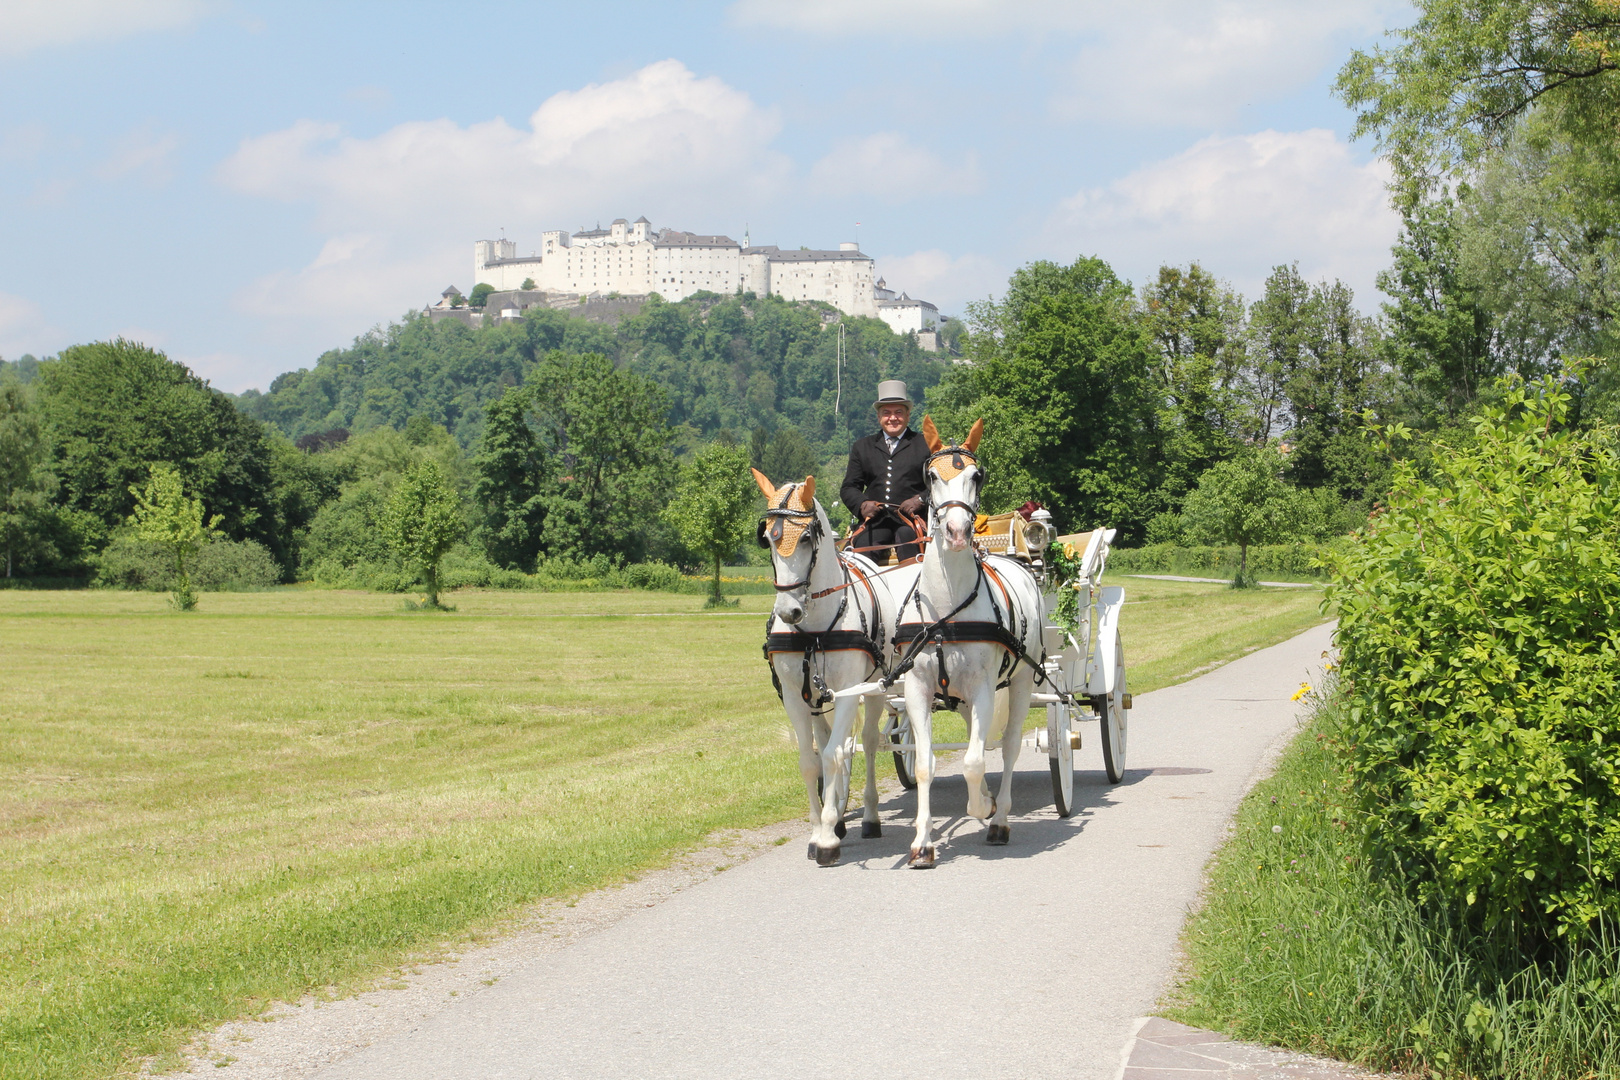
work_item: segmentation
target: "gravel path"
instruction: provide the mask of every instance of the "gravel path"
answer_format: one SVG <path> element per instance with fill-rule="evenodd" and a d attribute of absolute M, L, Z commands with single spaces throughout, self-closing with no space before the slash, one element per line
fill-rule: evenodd
<path fill-rule="evenodd" d="M 344 1080 L 644 1077 L 1060 1077 L 1119 1080 L 1139 1043 L 1132 1042 L 1174 972 L 1178 932 L 1237 803 L 1296 728 L 1295 688 L 1315 679 L 1331 630 L 1324 625 L 1183 684 L 1134 698 L 1128 777 L 1117 787 L 1105 784 L 1094 724 L 1076 761 L 1076 815 L 1063 821 L 1053 814 L 1046 758 L 1027 747 L 1018 764 L 1010 846 L 986 848 L 981 823 L 964 817 L 965 787 L 955 772 L 936 781 L 935 812 L 947 816 L 937 870 L 904 870 L 911 797 L 897 791 L 884 796 L 884 837 L 865 841 L 852 829 L 841 865 L 820 871 L 804 858 L 804 827 L 796 823 L 735 835 L 633 885 L 588 895 L 575 906 L 543 905 L 515 934 L 351 1000 L 284 1007 L 276 1020 L 229 1024 L 198 1047 L 193 1070 L 218 1076 Z"/>

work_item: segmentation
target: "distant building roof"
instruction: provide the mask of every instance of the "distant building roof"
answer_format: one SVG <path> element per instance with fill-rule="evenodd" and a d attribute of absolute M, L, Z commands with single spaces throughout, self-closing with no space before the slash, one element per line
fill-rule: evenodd
<path fill-rule="evenodd" d="M 724 235 L 701 235 L 666 229 L 659 236 L 656 242 L 659 247 L 684 246 L 723 247 L 741 248 L 738 242 Z"/>
<path fill-rule="evenodd" d="M 782 251 L 771 249 L 769 255 L 771 262 L 800 262 L 854 260 L 870 260 L 870 257 L 858 251 L 823 250 L 813 251 Z"/>
<path fill-rule="evenodd" d="M 621 217 L 613 220 L 612 224 L 628 224 L 627 220 Z"/>
<path fill-rule="evenodd" d="M 638 224 L 651 224 L 645 216 L 641 216 L 633 223 Z"/>

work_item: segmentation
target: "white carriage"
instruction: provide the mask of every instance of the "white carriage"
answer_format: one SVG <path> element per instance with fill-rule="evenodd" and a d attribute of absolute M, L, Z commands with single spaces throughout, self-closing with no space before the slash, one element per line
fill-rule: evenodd
<path fill-rule="evenodd" d="M 1034 746 L 1048 755 L 1055 809 L 1060 817 L 1068 818 L 1074 811 L 1074 752 L 1082 746 L 1082 724 L 1096 721 L 1105 774 L 1111 784 L 1123 780 L 1126 764 L 1128 712 L 1132 708 L 1118 626 L 1125 590 L 1100 584 L 1115 529 L 1099 529 L 1082 534 L 1057 535 L 1047 510 L 1035 510 L 1028 521 L 1014 513 L 985 518 L 975 531 L 975 543 L 987 554 L 1009 555 L 1027 564 L 1043 587 L 1044 678 L 1039 681 L 1031 703 L 1046 706 L 1046 725 L 1034 729 Z M 878 752 L 892 752 L 897 775 L 907 789 L 917 786 L 913 768 L 915 751 L 903 696 L 887 690 L 878 691 L 887 709 Z M 1061 544 L 1071 571 L 1061 579 L 1049 552 Z M 1072 626 L 1059 619 L 1060 601 L 1073 596 Z M 934 743 L 935 750 L 964 749 L 967 743 Z"/>

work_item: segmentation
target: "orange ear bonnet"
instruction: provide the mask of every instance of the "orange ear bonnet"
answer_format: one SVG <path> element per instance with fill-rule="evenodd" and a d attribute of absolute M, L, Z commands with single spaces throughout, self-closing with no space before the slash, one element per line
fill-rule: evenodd
<path fill-rule="evenodd" d="M 802 536 L 816 520 L 813 497 L 814 481 L 812 476 L 802 484 L 789 484 L 776 492 L 769 508 L 780 513 L 769 514 L 761 526 L 760 538 L 762 544 L 772 545 L 781 556 L 788 557 L 793 555 Z"/>

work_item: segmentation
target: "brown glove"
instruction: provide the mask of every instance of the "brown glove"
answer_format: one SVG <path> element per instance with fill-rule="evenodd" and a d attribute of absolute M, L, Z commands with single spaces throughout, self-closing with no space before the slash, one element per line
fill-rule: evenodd
<path fill-rule="evenodd" d="M 880 502 L 873 500 L 862 501 L 859 510 L 860 516 L 864 521 L 869 519 L 878 512 L 882 505 Z"/>
<path fill-rule="evenodd" d="M 903 501 L 900 505 L 900 510 L 906 514 L 915 517 L 920 513 L 923 505 L 923 499 L 921 495 L 911 497 Z"/>

